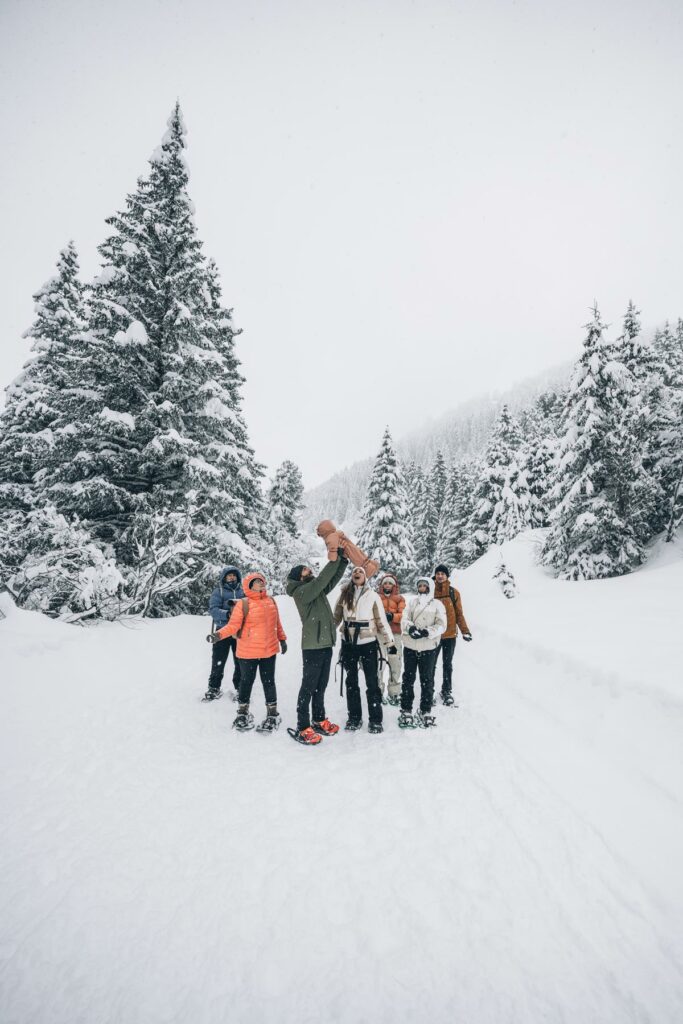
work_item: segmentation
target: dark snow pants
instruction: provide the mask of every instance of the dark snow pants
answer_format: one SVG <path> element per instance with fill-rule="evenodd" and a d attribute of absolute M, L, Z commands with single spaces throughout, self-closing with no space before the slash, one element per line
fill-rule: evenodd
<path fill-rule="evenodd" d="M 369 722 L 381 724 L 383 716 L 378 670 L 379 660 L 379 648 L 376 640 L 371 643 L 355 645 L 345 644 L 343 649 L 348 715 L 349 719 L 356 722 L 362 721 L 362 708 L 359 681 L 359 667 L 362 667 L 365 678 Z"/>
<path fill-rule="evenodd" d="M 311 702 L 313 722 L 323 721 L 326 717 L 324 699 L 325 692 L 329 679 L 333 648 L 328 647 L 316 650 L 303 650 L 303 676 L 297 702 L 297 729 L 302 730 L 311 726 Z"/>
<path fill-rule="evenodd" d="M 441 692 L 449 695 L 452 691 L 452 672 L 453 660 L 456 642 L 456 637 L 451 638 L 442 638 L 436 651 L 435 664 L 435 673 L 437 665 L 439 654 L 443 654 L 442 667 L 443 675 Z"/>
<path fill-rule="evenodd" d="M 414 685 L 418 670 L 421 686 L 420 712 L 431 713 L 433 698 L 437 648 L 419 652 L 404 646 L 404 667 L 401 696 L 401 710 L 412 712 L 414 697 Z"/>
<path fill-rule="evenodd" d="M 240 669 L 236 654 L 237 638 L 229 637 L 214 644 L 212 650 L 212 666 L 209 681 L 209 689 L 220 690 L 229 654 L 232 650 L 233 655 L 234 667 L 232 683 L 235 689 L 239 688 Z"/>
<path fill-rule="evenodd" d="M 258 670 L 263 687 L 266 704 L 276 704 L 277 700 L 275 681 L 275 670 L 276 654 L 268 658 L 254 659 L 239 658 L 239 704 L 246 704 L 250 702 L 253 684 Z"/>

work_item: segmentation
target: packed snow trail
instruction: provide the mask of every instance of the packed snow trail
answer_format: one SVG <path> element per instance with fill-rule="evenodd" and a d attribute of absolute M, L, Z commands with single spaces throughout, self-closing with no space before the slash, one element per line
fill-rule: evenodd
<path fill-rule="evenodd" d="M 13 610 L 0 626 L 3 661 L 10 669 L 2 684 L 1 797 L 8 826 L 0 855 L 0 1018 L 4 1024 L 123 1024 L 320 1021 L 359 1022 L 594 1022 L 675 1024 L 683 1013 L 680 892 L 660 847 L 665 826 L 672 858 L 681 850 L 680 789 L 667 748 L 674 696 L 662 714 L 661 761 L 640 757 L 640 721 L 650 728 L 660 702 L 641 695 L 631 727 L 635 757 L 621 761 L 627 721 L 619 721 L 613 746 L 606 742 L 609 707 L 588 666 L 580 678 L 578 654 L 568 665 L 583 707 L 572 714 L 560 653 L 549 671 L 529 637 L 515 648 L 472 575 L 463 597 L 476 642 L 456 648 L 455 680 L 460 709 L 437 708 L 437 730 L 399 731 L 394 708 L 385 707 L 385 734 L 341 733 L 311 750 L 292 743 L 284 728 L 293 723 L 300 664 L 294 603 L 279 599 L 291 648 L 277 663 L 282 726 L 275 735 L 238 734 L 229 727 L 236 707 L 228 700 L 200 703 L 210 661 L 206 617 L 106 625 L 84 631 Z M 343 703 L 332 681 L 327 711 L 343 722 Z M 258 720 L 264 701 L 257 681 L 252 706 Z M 591 711 L 602 721 L 586 732 Z"/>

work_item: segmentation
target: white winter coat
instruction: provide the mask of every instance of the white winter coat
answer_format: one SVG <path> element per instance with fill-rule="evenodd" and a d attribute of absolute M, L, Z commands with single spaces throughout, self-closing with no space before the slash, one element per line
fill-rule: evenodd
<path fill-rule="evenodd" d="M 417 583 L 426 582 L 429 588 L 429 593 L 425 595 L 418 595 L 408 600 L 401 619 L 401 630 L 404 646 L 415 651 L 425 651 L 435 649 L 439 644 L 442 635 L 447 628 L 447 617 L 443 602 L 434 597 L 434 582 L 430 579 L 426 577 L 418 579 Z M 428 630 L 428 635 L 417 640 L 410 636 L 408 631 L 412 626 Z"/>
<path fill-rule="evenodd" d="M 362 621 L 368 621 L 370 625 L 359 630 L 358 637 L 358 642 L 362 644 L 375 640 L 380 640 L 386 646 L 391 646 L 394 642 L 393 635 L 389 626 L 381 599 L 378 594 L 366 582 L 355 595 L 351 610 L 344 604 L 340 595 L 335 606 L 334 617 L 336 625 L 340 627 L 340 633 L 344 636 L 344 626 L 345 622 Z"/>

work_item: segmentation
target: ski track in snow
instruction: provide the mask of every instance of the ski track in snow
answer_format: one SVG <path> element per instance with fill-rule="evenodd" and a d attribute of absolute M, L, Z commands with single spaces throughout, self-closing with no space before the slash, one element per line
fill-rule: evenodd
<path fill-rule="evenodd" d="M 291 650 L 278 660 L 278 686 L 283 724 L 276 735 L 238 734 L 229 728 L 235 709 L 228 696 L 212 704 L 200 704 L 210 661 L 204 617 L 77 630 L 48 622 L 44 639 L 31 632 L 16 639 L 3 692 L 1 801 L 11 817 L 0 855 L 0 1018 L 4 1024 L 124 1024 L 254 1022 L 405 1022 L 678 1024 L 683 1017 L 680 902 L 665 890 L 667 849 L 646 857 L 636 841 L 640 828 L 657 851 L 668 835 L 672 858 L 683 851 L 670 817 L 681 805 L 648 776 L 648 766 L 622 757 L 618 743 L 606 750 L 562 707 L 562 664 L 549 665 L 533 646 L 511 643 L 483 622 L 475 627 L 476 643 L 456 647 L 455 672 L 460 709 L 437 708 L 437 730 L 398 731 L 395 708 L 385 707 L 385 734 L 342 733 L 309 750 L 289 740 L 299 677 L 298 622 L 291 601 L 280 599 Z M 328 692 L 329 716 L 344 721 L 343 703 L 332 679 Z M 580 697 L 597 683 L 571 664 Z M 252 706 L 258 720 L 264 706 L 258 680 Z"/>

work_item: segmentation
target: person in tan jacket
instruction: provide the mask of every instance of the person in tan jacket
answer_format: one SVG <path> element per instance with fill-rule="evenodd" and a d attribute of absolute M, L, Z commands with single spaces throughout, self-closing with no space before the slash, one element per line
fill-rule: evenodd
<path fill-rule="evenodd" d="M 369 586 L 365 570 L 361 567 L 354 567 L 350 581 L 342 589 L 334 610 L 334 619 L 342 636 L 341 661 L 346 674 L 346 684 L 348 719 L 345 728 L 350 731 L 362 727 L 362 707 L 358 676 L 361 666 L 365 677 L 369 721 L 368 732 L 380 734 L 383 730 L 382 717 L 382 704 L 378 669 L 380 640 L 390 653 L 396 653 L 396 648 L 379 595 Z"/>
<path fill-rule="evenodd" d="M 467 643 L 473 639 L 464 615 L 460 592 L 450 584 L 450 571 L 447 565 L 441 564 L 436 567 L 434 576 L 435 590 L 435 597 L 443 603 L 447 618 L 447 627 L 442 636 L 436 655 L 436 662 L 442 653 L 442 682 L 441 695 L 442 703 L 447 706 L 453 706 L 454 700 L 452 693 L 452 666 L 458 630 L 462 633 L 463 638 Z"/>

